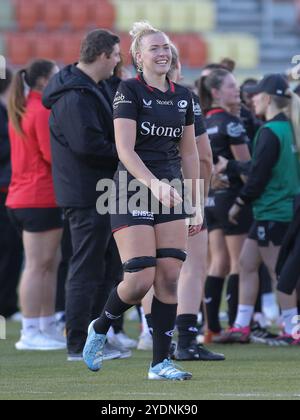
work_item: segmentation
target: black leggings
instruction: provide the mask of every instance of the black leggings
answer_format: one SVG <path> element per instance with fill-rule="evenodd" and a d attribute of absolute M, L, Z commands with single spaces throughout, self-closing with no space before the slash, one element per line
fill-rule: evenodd
<path fill-rule="evenodd" d="M 283 293 L 290 295 L 296 290 L 297 284 L 300 278 L 300 266 L 299 262 L 300 256 L 300 235 L 297 235 L 295 241 L 283 266 L 280 274 L 278 286 L 278 290 Z"/>

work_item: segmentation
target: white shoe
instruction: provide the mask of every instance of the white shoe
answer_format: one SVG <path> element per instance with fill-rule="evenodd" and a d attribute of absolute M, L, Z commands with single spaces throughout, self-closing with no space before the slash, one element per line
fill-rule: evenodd
<path fill-rule="evenodd" d="M 40 351 L 48 351 L 61 350 L 66 349 L 66 344 L 52 339 L 48 337 L 40 332 L 33 335 L 24 336 L 26 335 L 22 334 L 20 340 L 14 345 L 17 350 Z"/>
<path fill-rule="evenodd" d="M 151 334 L 147 333 L 142 333 L 140 336 L 139 341 L 137 347 L 138 350 L 147 351 L 152 351 L 153 349 L 153 340 Z"/>
<path fill-rule="evenodd" d="M 138 343 L 137 340 L 132 339 L 127 336 L 124 332 L 120 332 L 120 333 L 109 335 L 108 334 L 108 339 L 109 343 L 113 345 L 118 347 L 122 347 L 126 349 L 132 349 L 136 348 Z"/>
<path fill-rule="evenodd" d="M 56 342 L 62 343 L 66 345 L 67 344 L 66 337 L 59 332 L 60 331 L 55 331 L 50 333 L 50 332 L 43 331 L 42 334 L 46 337 L 51 340 L 58 341 Z"/>

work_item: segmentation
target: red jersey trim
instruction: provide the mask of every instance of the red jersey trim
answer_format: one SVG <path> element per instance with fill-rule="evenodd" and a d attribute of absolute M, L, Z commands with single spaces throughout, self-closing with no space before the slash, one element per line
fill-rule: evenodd
<path fill-rule="evenodd" d="M 213 109 L 207 112 L 206 117 L 209 117 L 220 113 L 224 113 L 226 111 L 222 108 L 216 108 L 218 109 Z"/>
<path fill-rule="evenodd" d="M 149 91 L 154 92 L 154 88 L 147 84 L 147 83 L 143 78 L 141 75 L 137 75 L 136 79 L 147 87 Z M 168 84 L 169 82 L 171 92 L 174 93 L 175 93 L 175 86 L 173 82 L 167 78 Z"/>

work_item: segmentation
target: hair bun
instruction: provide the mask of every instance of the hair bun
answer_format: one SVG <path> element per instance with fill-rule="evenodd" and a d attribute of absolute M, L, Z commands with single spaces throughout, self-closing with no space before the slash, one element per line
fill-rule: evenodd
<path fill-rule="evenodd" d="M 135 22 L 131 31 L 130 30 L 130 35 L 134 38 L 138 37 L 140 35 L 145 32 L 152 31 L 156 31 L 156 30 L 149 22 L 145 21 L 141 21 L 139 22 Z"/>

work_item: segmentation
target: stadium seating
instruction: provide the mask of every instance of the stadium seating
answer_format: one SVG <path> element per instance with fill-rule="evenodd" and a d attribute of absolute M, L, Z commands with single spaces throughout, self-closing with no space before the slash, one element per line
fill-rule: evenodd
<path fill-rule="evenodd" d="M 111 3 L 106 0 L 90 0 L 88 4 L 89 16 L 90 20 L 96 27 L 101 28 L 111 29 L 115 27 L 116 12 L 115 8 L 112 3 Z"/>
<path fill-rule="evenodd" d="M 46 26 L 47 30 L 55 30 L 61 28 L 65 24 L 66 16 L 66 9 L 68 5 L 66 0 L 54 0 L 50 1 L 43 2 L 42 15 L 42 19 Z"/>
<path fill-rule="evenodd" d="M 208 60 L 211 62 L 218 62 L 221 58 L 229 57 L 235 60 L 241 69 L 251 69 L 257 67 L 259 60 L 259 46 L 258 41 L 254 36 L 237 33 L 226 34 L 214 34 L 205 37 L 208 44 Z"/>
<path fill-rule="evenodd" d="M 19 66 L 24 66 L 30 59 L 34 57 L 34 45 L 35 38 L 32 34 L 22 33 L 8 33 L 6 36 L 6 46 L 7 56 L 11 64 Z"/>
<path fill-rule="evenodd" d="M 60 50 L 61 40 L 62 39 L 61 35 L 56 34 L 38 33 L 35 39 L 33 47 L 34 54 L 34 58 L 42 57 L 50 60 L 57 61 L 61 56 Z"/>
<path fill-rule="evenodd" d="M 128 33 L 124 33 L 122 34 L 117 34 L 120 36 L 121 42 L 120 47 L 121 49 L 122 59 L 125 65 L 130 65 L 132 64 L 132 60 L 130 52 L 130 48 L 132 40 Z"/>
<path fill-rule="evenodd" d="M 79 58 L 81 42 L 83 38 L 84 34 L 79 32 L 73 33 L 65 32 L 67 33 L 62 33 L 58 36 L 60 36 L 60 61 L 65 64 L 70 64 L 76 62 Z"/>
<path fill-rule="evenodd" d="M 131 64 L 129 50 L 131 39 L 128 33 L 135 21 L 142 20 L 148 20 L 152 25 L 169 33 L 179 48 L 183 65 L 193 68 L 200 67 L 208 61 L 216 61 L 226 56 L 234 58 L 242 69 L 255 68 L 259 61 L 259 47 L 257 38 L 247 33 L 239 33 L 233 34 L 216 32 L 216 25 L 218 13 L 217 1 L 211 0 L 181 0 L 0 0 L 0 27 L 4 33 L 15 27 L 20 31 L 16 34 L 8 32 L 2 51 L 7 50 L 8 58 L 15 65 L 23 64 L 31 56 L 43 56 L 66 63 L 77 61 L 82 34 L 94 28 L 107 28 L 121 34 L 121 47 L 125 64 Z M 35 38 L 34 46 L 31 38 Z M 61 37 L 58 43 L 57 36 Z"/>
<path fill-rule="evenodd" d="M 180 33 L 189 32 L 210 31 L 215 28 L 216 14 L 215 7 L 212 2 L 203 0 L 197 2 L 193 0 L 188 0 L 176 2 L 172 0 L 166 0 L 168 15 L 166 29 L 170 31 Z"/>
<path fill-rule="evenodd" d="M 141 2 L 138 0 L 115 0 L 114 2 L 116 9 L 116 29 L 121 32 L 125 32 L 129 31 L 132 27 L 133 23 L 139 20 L 144 16 L 144 21 L 146 18 L 142 9 Z"/>
<path fill-rule="evenodd" d="M 15 0 L 15 4 L 16 16 L 19 30 L 31 30 L 35 28 L 42 18 L 42 4 L 41 0 Z"/>
<path fill-rule="evenodd" d="M 253 69 L 257 67 L 259 63 L 259 47 L 258 42 L 256 38 L 250 35 L 244 34 L 233 34 L 231 42 L 232 42 L 235 53 L 235 58 L 238 64 L 240 69 Z"/>
<path fill-rule="evenodd" d="M 70 25 L 72 30 L 82 30 L 86 28 L 88 26 L 89 22 L 89 12 L 88 5 L 86 1 L 78 0 L 68 0 L 66 20 Z"/>

